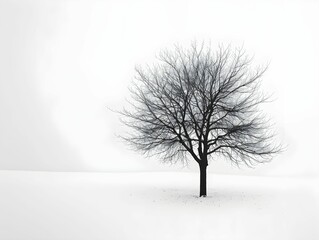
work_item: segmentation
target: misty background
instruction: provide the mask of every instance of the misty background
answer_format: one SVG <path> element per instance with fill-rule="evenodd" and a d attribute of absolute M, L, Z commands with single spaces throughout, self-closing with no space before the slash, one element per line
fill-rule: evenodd
<path fill-rule="evenodd" d="M 0 170 L 97 171 L 145 171 L 198 170 L 195 164 L 185 168 L 180 165 L 161 165 L 157 158 L 147 159 L 131 150 L 115 136 L 121 131 L 117 115 L 107 108 L 120 109 L 129 93 L 127 88 L 134 77 L 134 68 L 136 64 L 152 63 L 158 51 L 177 43 L 187 46 L 192 40 L 211 42 L 212 46 L 222 43 L 243 46 L 247 53 L 254 55 L 256 64 L 271 63 L 263 79 L 262 91 L 273 94 L 274 100 L 263 109 L 273 120 L 280 141 L 287 146 L 285 152 L 275 158 L 271 163 L 251 169 L 240 170 L 226 162 L 217 159 L 210 164 L 208 170 L 215 173 L 272 175 L 279 176 L 318 176 L 319 168 L 318 154 L 319 118 L 319 75 L 318 71 L 319 63 L 319 3 L 315 1 L 218 1 L 167 1 L 100 1 L 96 0 L 68 1 L 35 0 L 17 1 L 0 1 Z"/>

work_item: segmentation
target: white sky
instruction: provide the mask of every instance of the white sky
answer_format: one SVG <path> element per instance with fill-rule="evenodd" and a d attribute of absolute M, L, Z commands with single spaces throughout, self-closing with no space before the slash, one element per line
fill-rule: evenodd
<path fill-rule="evenodd" d="M 317 155 L 319 130 L 318 96 L 319 38 L 318 22 L 319 2 L 313 1 L 168 1 L 62 1 L 41 0 L 35 1 L 0 1 L 0 115 L 0 169 L 67 170 L 96 170 L 101 171 L 124 170 L 177 170 L 181 166 L 162 166 L 154 159 L 148 160 L 131 151 L 115 137 L 119 124 L 114 113 L 107 111 L 106 106 L 116 108 L 121 106 L 128 93 L 127 88 L 134 75 L 134 66 L 141 63 L 150 62 L 158 51 L 175 43 L 187 44 L 193 40 L 210 40 L 213 46 L 221 42 L 245 47 L 248 53 L 254 54 L 256 63 L 270 63 L 270 67 L 264 78 L 264 90 L 274 94 L 275 101 L 266 108 L 276 125 L 280 138 L 287 146 L 287 150 L 270 164 L 251 170 L 238 171 L 228 164 L 217 160 L 209 168 L 216 173 L 250 173 L 284 175 L 313 175 L 319 173 L 319 160 Z"/>

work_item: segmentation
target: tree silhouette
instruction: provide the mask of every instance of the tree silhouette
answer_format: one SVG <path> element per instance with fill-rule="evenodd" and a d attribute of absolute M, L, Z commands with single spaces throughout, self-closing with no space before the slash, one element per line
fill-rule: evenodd
<path fill-rule="evenodd" d="M 273 134 L 269 130 L 269 124 L 265 117 L 258 109 L 259 104 L 265 102 L 267 98 L 258 91 L 260 84 L 260 79 L 267 68 L 250 68 L 251 60 L 242 49 L 235 49 L 220 47 L 215 51 L 203 45 L 192 44 L 188 50 L 177 46 L 173 51 L 162 51 L 158 57 L 159 62 L 151 66 L 140 67 L 136 68 L 137 75 L 136 80 L 130 90 L 132 97 L 130 104 L 130 109 L 124 109 L 121 113 L 125 124 L 131 128 L 131 133 L 123 138 L 136 148 L 146 154 L 159 154 L 163 161 L 174 163 L 180 161 L 187 163 L 187 153 L 199 164 L 200 174 L 200 196 L 206 196 L 206 171 L 210 158 L 217 155 L 222 156 L 239 166 L 243 164 L 249 166 L 269 161 L 274 153 L 279 152 L 279 146 L 272 143 Z"/>

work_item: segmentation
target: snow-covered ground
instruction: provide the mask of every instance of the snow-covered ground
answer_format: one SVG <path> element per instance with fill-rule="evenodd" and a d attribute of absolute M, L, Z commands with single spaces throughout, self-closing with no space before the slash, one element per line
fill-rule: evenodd
<path fill-rule="evenodd" d="M 194 173 L 162 173 L 158 172 L 140 173 L 66 173 L 46 172 L 0 171 L 0 240 L 14 239 L 33 240 L 59 239 L 90 240 L 101 239 L 106 240 L 149 239 L 184 239 L 232 239 L 246 239 L 314 240 L 319 239 L 319 191 L 316 178 L 279 178 L 244 176 L 208 175 L 208 198 L 198 198 L 198 175 Z"/>

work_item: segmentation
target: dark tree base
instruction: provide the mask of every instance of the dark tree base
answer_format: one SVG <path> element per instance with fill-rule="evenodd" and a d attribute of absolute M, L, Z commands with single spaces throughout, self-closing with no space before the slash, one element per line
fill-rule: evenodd
<path fill-rule="evenodd" d="M 207 195 L 207 189 L 206 180 L 207 176 L 206 172 L 207 166 L 206 164 L 202 164 L 201 166 L 200 164 L 200 192 L 199 197 L 206 197 Z"/>

